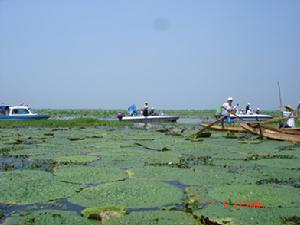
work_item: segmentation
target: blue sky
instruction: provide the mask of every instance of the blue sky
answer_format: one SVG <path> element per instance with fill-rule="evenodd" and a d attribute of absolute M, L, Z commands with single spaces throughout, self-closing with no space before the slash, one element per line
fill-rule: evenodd
<path fill-rule="evenodd" d="M 206 0 L 78 0 L 0 0 L 0 80 L 1 86 L 0 103 L 16 104 L 24 101 L 35 108 L 125 108 L 132 103 L 140 105 L 147 99 L 155 108 L 190 109 L 201 109 L 214 108 L 225 101 L 228 96 L 232 96 L 241 105 L 251 102 L 253 106 L 268 109 L 275 109 L 279 106 L 277 81 L 280 82 L 284 103 L 295 105 L 300 99 L 299 85 L 300 81 L 300 0 Z"/>

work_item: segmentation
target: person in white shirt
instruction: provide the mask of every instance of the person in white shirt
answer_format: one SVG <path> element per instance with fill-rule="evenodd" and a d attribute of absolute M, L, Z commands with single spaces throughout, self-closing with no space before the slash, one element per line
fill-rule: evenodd
<path fill-rule="evenodd" d="M 236 110 L 235 109 L 232 103 L 233 103 L 233 99 L 232 97 L 228 97 L 227 102 L 224 103 L 221 108 L 222 110 L 221 114 L 223 114 L 221 115 L 225 117 L 224 118 L 221 123 L 223 127 L 224 126 L 224 122 L 226 119 L 226 122 L 230 124 L 231 123 L 230 116 L 231 113 L 235 113 Z"/>
<path fill-rule="evenodd" d="M 281 122 L 279 125 L 279 128 L 294 128 L 295 126 L 295 118 L 294 111 L 291 105 L 286 105 L 285 107 L 285 111 L 283 111 L 283 117 L 287 117 L 289 119 L 285 122 Z"/>

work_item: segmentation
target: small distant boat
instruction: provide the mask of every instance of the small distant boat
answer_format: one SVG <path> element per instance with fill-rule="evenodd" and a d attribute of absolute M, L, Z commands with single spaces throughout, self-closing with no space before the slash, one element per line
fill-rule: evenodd
<path fill-rule="evenodd" d="M 230 118 L 235 122 L 251 122 L 264 121 L 272 119 L 272 116 L 264 114 L 239 114 L 233 115 L 234 114 L 230 115 Z"/>
<path fill-rule="evenodd" d="M 32 113 L 32 112 L 29 107 L 24 105 L 19 105 L 21 106 L 0 106 L 0 120 L 45 120 L 49 118 L 49 116 L 47 115 L 39 115 L 35 113 Z"/>
<path fill-rule="evenodd" d="M 175 122 L 180 118 L 177 116 L 168 116 L 162 115 L 144 116 L 125 116 L 121 113 L 119 114 L 118 112 L 117 118 L 121 121 L 125 121 L 141 123 L 147 123 L 168 122 Z"/>

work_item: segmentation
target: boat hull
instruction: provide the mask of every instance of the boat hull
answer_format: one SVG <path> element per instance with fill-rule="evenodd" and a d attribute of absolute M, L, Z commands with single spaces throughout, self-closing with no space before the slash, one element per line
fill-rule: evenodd
<path fill-rule="evenodd" d="M 209 127 L 210 130 L 221 131 L 239 132 L 247 132 L 241 127 L 227 126 L 221 127 L 223 126 L 214 125 Z M 210 126 L 208 125 L 210 124 L 202 123 L 201 126 L 206 127 Z"/>
<path fill-rule="evenodd" d="M 47 115 L 33 115 L 31 116 L 0 116 L 0 120 L 4 120 L 8 121 L 15 120 L 46 120 L 50 117 Z"/>
<path fill-rule="evenodd" d="M 289 134 L 280 132 L 273 129 L 271 129 L 264 127 L 261 126 L 260 128 L 255 126 L 251 124 L 241 124 L 241 127 L 253 134 L 260 135 L 261 135 L 270 139 L 276 140 L 287 141 L 296 142 L 300 142 L 300 135 L 296 134 Z"/>
<path fill-rule="evenodd" d="M 142 123 L 147 123 L 156 122 L 154 123 L 161 122 L 175 122 L 180 118 L 176 116 L 130 116 L 132 117 L 127 116 L 120 119 L 123 121 L 135 122 Z"/>
<path fill-rule="evenodd" d="M 235 122 L 249 122 L 266 121 L 272 119 L 272 116 L 268 115 L 260 114 L 244 115 L 239 115 L 238 113 L 236 117 L 235 115 L 230 115 L 230 118 Z"/>

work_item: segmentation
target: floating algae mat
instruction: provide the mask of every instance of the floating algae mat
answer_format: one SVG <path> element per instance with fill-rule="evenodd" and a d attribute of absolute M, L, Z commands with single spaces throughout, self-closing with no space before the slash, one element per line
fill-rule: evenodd
<path fill-rule="evenodd" d="M 66 123 L 61 127 L 56 123 L 43 126 L 25 126 L 0 128 L 0 223 L 9 224 L 119 224 L 159 224 L 163 225 L 198 224 L 297 224 L 299 220 L 300 194 L 300 146 L 292 143 L 267 140 L 253 142 L 253 137 L 241 136 L 234 138 L 225 138 L 226 133 L 212 133 L 211 137 L 205 138 L 200 142 L 195 142 L 189 138 L 196 131 L 193 127 L 180 124 L 175 125 L 137 126 L 116 126 L 112 123 L 106 127 L 100 124 L 93 125 L 76 126 L 72 123 Z M 119 208 L 125 211 L 114 218 L 115 212 L 106 212 L 109 218 L 104 220 L 99 219 L 97 213 L 88 219 L 79 214 L 95 209 Z M 260 208 L 234 206 L 236 202 L 248 202 L 261 202 Z M 53 202 L 65 202 L 75 207 L 66 207 L 66 204 L 59 204 L 54 208 L 50 207 Z M 18 207 L 12 212 L 9 208 L 22 205 L 31 207 Z M 224 206 L 224 201 L 228 201 L 228 207 Z"/>

